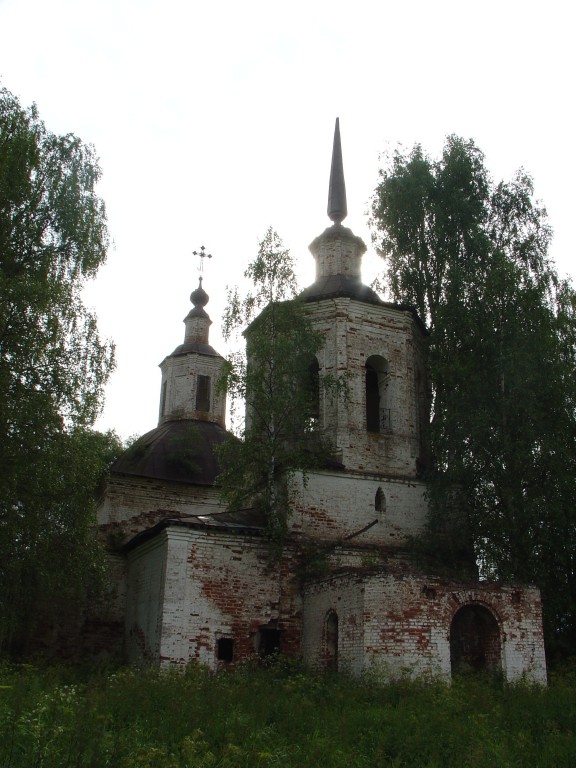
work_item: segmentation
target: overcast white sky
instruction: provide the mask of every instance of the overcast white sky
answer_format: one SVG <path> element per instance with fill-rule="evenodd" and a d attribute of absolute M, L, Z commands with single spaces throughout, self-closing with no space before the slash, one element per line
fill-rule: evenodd
<path fill-rule="evenodd" d="M 552 253 L 561 274 L 575 274 L 574 221 L 576 175 L 574 97 L 576 60 L 571 3 L 566 0 L 485 0 L 481 4 L 459 0 L 354 0 L 293 0 L 289 3 L 254 0 L 0 0 L 0 81 L 26 105 L 35 100 L 48 127 L 57 133 L 72 132 L 96 146 L 104 174 L 99 190 L 106 202 L 114 247 L 97 280 L 86 291 L 87 302 L 96 309 L 102 333 L 116 341 L 118 364 L 107 391 L 107 404 L 98 428 L 113 428 L 123 437 L 156 427 L 160 384 L 159 362 L 182 341 L 190 293 L 197 285 L 197 264 L 190 253 L 203 244 L 215 257 L 206 265 L 204 286 L 210 295 L 211 343 L 224 353 L 218 327 L 227 285 L 239 280 L 267 227 L 272 224 L 298 259 L 304 285 L 313 280 L 313 262 L 306 246 L 330 223 L 325 214 L 334 118 L 340 116 L 349 216 L 345 223 L 369 244 L 364 277 L 369 283 L 381 266 L 371 249 L 365 215 L 377 178 L 379 154 L 399 143 L 408 148 L 417 141 L 436 156 L 449 132 L 476 140 L 495 179 L 508 178 L 522 165 L 535 179 L 536 194 L 547 206 L 555 234 Z"/>

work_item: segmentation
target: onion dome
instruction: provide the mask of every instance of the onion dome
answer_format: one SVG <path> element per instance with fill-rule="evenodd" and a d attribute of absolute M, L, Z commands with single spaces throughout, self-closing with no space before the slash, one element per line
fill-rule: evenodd
<path fill-rule="evenodd" d="M 194 307 L 194 309 L 202 308 L 203 309 L 207 304 L 209 300 L 209 296 L 203 288 L 202 285 L 202 278 L 200 275 L 199 280 L 199 284 L 198 288 L 193 291 L 190 296 L 190 300 Z"/>

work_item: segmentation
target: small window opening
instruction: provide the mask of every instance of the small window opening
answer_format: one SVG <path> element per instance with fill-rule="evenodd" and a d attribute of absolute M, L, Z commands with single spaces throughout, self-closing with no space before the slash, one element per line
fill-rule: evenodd
<path fill-rule="evenodd" d="M 197 378 L 196 406 L 196 410 L 203 411 L 210 411 L 210 388 L 211 380 L 209 376 L 203 375 L 198 375 Z"/>
<path fill-rule="evenodd" d="M 217 660 L 227 663 L 231 663 L 234 658 L 234 639 L 225 637 L 217 639 Z"/>
<path fill-rule="evenodd" d="M 381 487 L 379 487 L 376 492 L 375 497 L 375 511 L 382 513 L 386 511 L 386 499 L 383 491 Z"/>
<path fill-rule="evenodd" d="M 265 627 L 260 627 L 258 634 L 257 650 L 259 655 L 262 657 L 270 656 L 279 652 L 280 650 L 280 632 L 277 628 Z"/>
<path fill-rule="evenodd" d="M 167 381 L 162 382 L 161 399 L 161 416 L 164 416 L 166 412 L 167 390 Z"/>

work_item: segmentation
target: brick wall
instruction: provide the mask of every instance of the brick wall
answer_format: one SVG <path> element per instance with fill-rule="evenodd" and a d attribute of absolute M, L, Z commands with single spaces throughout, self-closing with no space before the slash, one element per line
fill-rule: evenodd
<path fill-rule="evenodd" d="M 349 574 L 338 578 L 327 579 L 316 585 L 310 585 L 304 593 L 303 610 L 303 623 L 302 654 L 305 662 L 313 667 L 326 668 L 331 660 L 327 658 L 326 635 L 326 622 L 332 612 L 336 613 L 338 620 L 338 669 L 357 675 L 363 671 L 365 662 L 364 639 L 364 600 L 362 578 L 358 575 Z"/>
<path fill-rule="evenodd" d="M 373 305 L 346 298 L 319 301 L 307 307 L 314 327 L 325 336 L 325 345 L 318 355 L 321 375 L 338 376 L 346 375 L 348 384 L 348 398 L 335 398 L 328 392 L 324 393 L 321 404 L 321 424 L 334 441 L 337 456 L 348 469 L 414 478 L 418 472 L 417 459 L 421 459 L 421 436 L 427 406 L 422 402 L 422 392 L 426 390 L 426 369 L 424 363 L 424 338 L 412 314 L 380 305 Z M 378 433 L 368 433 L 366 419 L 366 362 L 372 356 L 379 356 L 387 362 L 386 406 L 390 412 L 390 427 Z"/>
<path fill-rule="evenodd" d="M 169 356 L 161 363 L 162 379 L 159 419 L 159 425 L 170 419 L 208 419 L 224 426 L 225 422 L 226 402 L 226 397 L 224 393 L 217 390 L 216 384 L 221 374 L 224 361 L 219 355 L 188 354 L 175 357 Z M 210 377 L 210 408 L 208 412 L 196 410 L 196 398 L 198 382 L 198 375 Z"/>
<path fill-rule="evenodd" d="M 531 682 L 546 683 L 546 673 L 539 592 L 533 587 L 504 587 L 496 585 L 473 584 L 468 587 L 434 578 L 427 579 L 387 574 L 361 576 L 357 573 L 333 576 L 308 587 L 304 599 L 304 615 L 305 627 L 303 645 L 304 657 L 311 664 L 321 666 L 325 654 L 323 634 L 319 624 L 332 609 L 338 613 L 340 631 L 338 655 L 340 666 L 356 671 L 360 668 L 371 668 L 384 677 L 427 674 L 449 678 L 451 674 L 451 635 L 455 615 L 466 605 L 492 616 L 498 640 L 498 667 L 507 681 L 514 681 L 524 678 Z M 494 653 L 494 648 L 486 646 L 487 654 Z M 496 659 L 487 660 L 494 668 Z"/>
<path fill-rule="evenodd" d="M 98 523 L 103 536 L 112 536 L 115 544 L 123 543 L 138 533 L 152 527 L 165 518 L 175 518 L 201 514 L 208 515 L 223 511 L 219 502 L 218 491 L 212 487 L 201 486 L 128 476 L 113 475 L 109 479 L 105 496 L 98 510 Z"/>
<path fill-rule="evenodd" d="M 280 647 L 283 652 L 294 655 L 300 648 L 300 603 L 293 575 L 293 564 L 288 555 L 282 563 L 270 566 L 268 562 L 268 550 L 257 537 L 174 525 L 166 528 L 152 540 L 130 553 L 129 571 L 127 636 L 129 658 L 133 661 L 149 659 L 163 663 L 186 663 L 195 659 L 211 668 L 226 666 L 228 662 L 218 660 L 218 640 L 225 637 L 234 643 L 233 664 L 256 655 L 262 628 L 278 630 L 280 638 Z"/>

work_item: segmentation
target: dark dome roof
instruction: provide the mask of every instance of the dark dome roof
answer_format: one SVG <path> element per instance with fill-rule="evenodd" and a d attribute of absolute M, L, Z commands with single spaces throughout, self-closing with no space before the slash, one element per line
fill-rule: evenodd
<path fill-rule="evenodd" d="M 191 353 L 197 353 L 208 356 L 221 358 L 222 356 L 210 345 L 202 342 L 190 341 L 191 342 L 186 342 L 178 346 L 168 357 L 173 357 L 181 355 L 185 355 Z"/>
<path fill-rule="evenodd" d="M 362 283 L 358 278 L 354 278 L 340 274 L 322 277 L 303 291 L 300 296 L 307 301 L 330 298 L 345 297 L 368 303 L 379 304 L 383 303 L 376 293 L 370 288 Z"/>
<path fill-rule="evenodd" d="M 212 485 L 220 470 L 217 455 L 217 448 L 224 442 L 232 437 L 224 428 L 213 422 L 193 420 L 180 420 L 167 422 L 142 436 L 123 453 L 111 467 L 111 474 L 129 475 L 201 485 Z"/>
<path fill-rule="evenodd" d="M 307 302 L 344 297 L 367 303 L 379 305 L 387 308 L 404 312 L 411 312 L 418 326 L 424 335 L 429 335 L 426 328 L 413 305 L 385 301 L 381 299 L 375 291 L 361 282 L 361 280 L 340 274 L 320 278 L 300 293 L 299 297 Z"/>
<path fill-rule="evenodd" d="M 191 302 L 193 303 L 194 307 L 204 307 L 209 301 L 209 297 L 205 290 L 202 287 L 202 277 L 199 280 L 199 287 L 192 292 L 190 298 Z"/>

